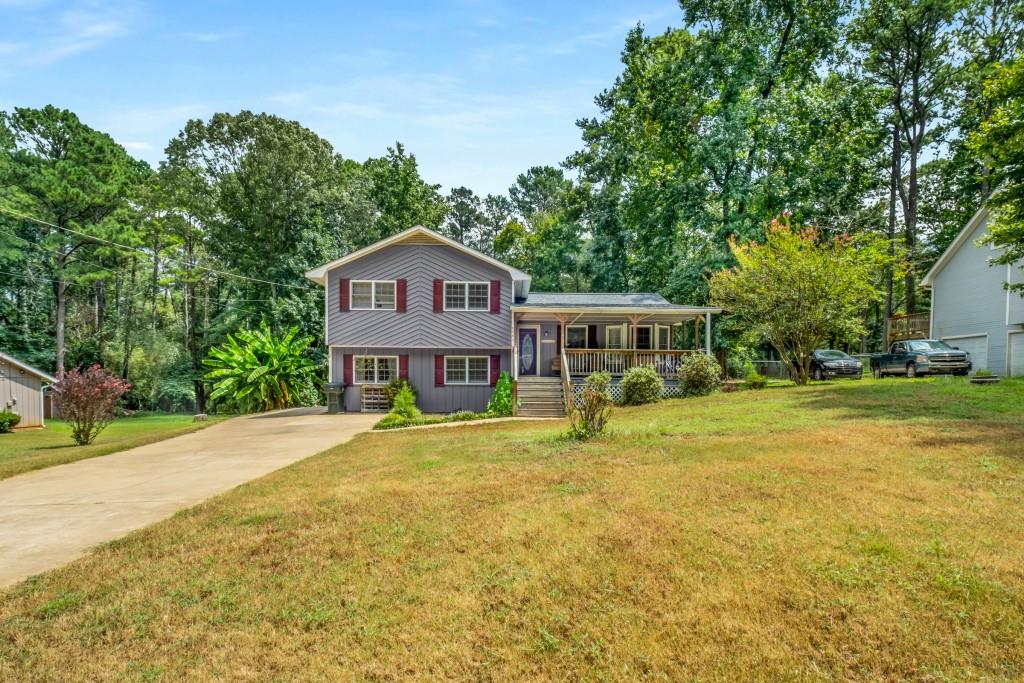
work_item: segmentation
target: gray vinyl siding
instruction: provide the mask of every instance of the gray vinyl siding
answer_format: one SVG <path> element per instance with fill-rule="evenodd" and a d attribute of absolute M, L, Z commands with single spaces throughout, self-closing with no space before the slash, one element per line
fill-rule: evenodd
<path fill-rule="evenodd" d="M 978 246 L 974 243 L 986 233 L 988 222 L 986 218 L 978 226 L 968 240 L 954 253 L 946 264 L 934 277 L 932 312 L 932 337 L 947 339 L 951 345 L 957 346 L 957 338 L 987 334 L 987 369 L 998 375 L 1005 375 L 1006 369 L 1008 333 L 1015 329 L 1020 329 L 1020 325 L 1007 326 L 1008 309 L 1015 310 L 1013 301 L 1007 298 L 1017 296 L 1004 290 L 1007 274 L 1006 265 L 989 266 L 989 260 L 998 254 L 987 245 Z"/>
<path fill-rule="evenodd" d="M 327 345 L 422 348 L 511 348 L 511 305 L 513 301 L 513 280 L 508 272 L 446 245 L 396 244 L 331 270 L 327 278 Z M 405 313 L 390 311 L 339 311 L 339 283 L 342 278 L 352 280 L 407 280 L 407 309 Z M 435 279 L 454 281 L 501 281 L 500 306 L 498 315 L 486 311 L 457 311 L 433 312 L 433 283 Z"/>
<path fill-rule="evenodd" d="M 33 427 L 43 426 L 42 387 L 42 382 L 40 378 L 0 359 L 0 411 L 9 411 L 19 414 L 22 418 L 16 428 Z"/>
<path fill-rule="evenodd" d="M 423 411 L 429 413 L 449 413 L 461 410 L 468 410 L 478 412 L 485 410 L 493 391 L 491 385 L 448 385 L 437 387 L 434 383 L 435 355 L 474 356 L 489 356 L 496 354 L 501 356 L 500 367 L 502 371 L 510 372 L 510 353 L 509 349 L 483 348 L 412 349 L 397 347 L 334 347 L 332 351 L 332 381 L 339 382 L 343 380 L 344 354 L 361 355 L 392 356 L 409 355 L 409 381 L 417 390 L 417 405 Z M 346 410 L 355 412 L 360 410 L 360 391 L 358 386 L 346 388 L 345 395 Z"/>

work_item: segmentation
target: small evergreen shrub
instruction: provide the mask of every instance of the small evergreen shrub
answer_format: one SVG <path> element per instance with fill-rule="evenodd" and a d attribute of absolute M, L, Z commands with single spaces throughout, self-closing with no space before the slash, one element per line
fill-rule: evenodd
<path fill-rule="evenodd" d="M 619 385 L 621 393 L 620 403 L 624 405 L 640 405 L 658 401 L 662 397 L 664 388 L 664 381 L 654 368 L 650 366 L 637 366 L 626 371 Z"/>
<path fill-rule="evenodd" d="M 607 423 L 611 410 L 612 401 L 608 390 L 611 380 L 610 374 L 606 372 L 596 372 L 587 377 L 581 396 L 580 406 L 574 406 L 570 413 L 570 420 L 569 437 L 580 440 L 586 440 L 603 432 Z"/>
<path fill-rule="evenodd" d="M 416 405 L 416 396 L 411 387 L 407 385 L 400 388 L 393 401 L 390 413 L 401 416 L 409 420 L 415 420 L 422 417 L 422 413 Z"/>
<path fill-rule="evenodd" d="M 696 354 L 687 358 L 677 372 L 677 376 L 680 382 L 684 396 L 701 396 L 709 394 L 718 389 L 722 382 L 722 372 L 721 367 L 713 357 L 703 354 Z"/>
<path fill-rule="evenodd" d="M 746 376 L 745 381 L 746 387 L 755 390 L 760 390 L 765 388 L 768 383 L 768 378 L 762 375 L 755 370 L 751 369 Z"/>
<path fill-rule="evenodd" d="M 0 433 L 6 433 L 11 432 L 14 427 L 20 422 L 21 418 L 18 414 L 8 411 L 2 411 L 0 414 Z"/>
<path fill-rule="evenodd" d="M 500 374 L 495 387 L 494 392 L 488 404 L 486 412 L 492 416 L 501 417 L 513 416 L 512 381 L 508 373 L 503 371 Z"/>
<path fill-rule="evenodd" d="M 408 388 L 412 392 L 414 404 L 417 396 L 417 392 L 414 386 L 409 383 L 407 379 L 395 378 L 389 382 L 384 391 L 387 398 L 389 409 L 393 407 L 395 399 L 400 391 L 404 388 Z"/>

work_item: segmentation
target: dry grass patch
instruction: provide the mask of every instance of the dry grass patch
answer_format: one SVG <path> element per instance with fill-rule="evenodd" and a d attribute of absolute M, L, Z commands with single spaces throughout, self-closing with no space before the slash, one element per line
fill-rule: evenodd
<path fill-rule="evenodd" d="M 636 680 L 1014 680 L 1024 675 L 1024 455 L 1021 451 L 1023 383 L 1005 382 L 984 395 L 965 383 L 892 381 L 731 394 L 616 411 L 609 437 L 583 444 L 562 440 L 563 423 L 510 423 L 363 436 L 102 548 L 91 556 L 9 590 L 0 608 L 0 678 L 7 680 L 210 680 L 587 679 Z"/>

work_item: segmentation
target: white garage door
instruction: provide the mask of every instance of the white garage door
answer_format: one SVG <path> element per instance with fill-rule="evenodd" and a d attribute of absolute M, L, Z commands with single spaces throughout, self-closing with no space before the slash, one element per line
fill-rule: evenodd
<path fill-rule="evenodd" d="M 1010 369 L 1009 374 L 1012 376 L 1024 376 L 1024 332 L 1018 332 L 1009 335 L 1008 339 L 1010 348 Z"/>
<path fill-rule="evenodd" d="M 988 369 L 988 340 L 986 335 L 957 338 L 948 338 L 944 339 L 949 345 L 970 353 L 972 364 L 972 372 L 976 371 L 983 368 Z"/>

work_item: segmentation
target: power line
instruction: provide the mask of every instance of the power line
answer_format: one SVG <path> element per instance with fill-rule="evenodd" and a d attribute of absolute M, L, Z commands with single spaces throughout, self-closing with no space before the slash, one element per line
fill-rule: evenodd
<path fill-rule="evenodd" d="M 148 255 L 147 251 L 139 247 L 134 247 L 117 243 L 109 240 L 91 235 L 66 227 L 62 227 L 40 219 L 0 207 L 0 211 L 10 216 L 74 234 L 89 240 L 110 245 L 115 247 Z M 251 277 L 198 265 L 190 265 L 178 258 L 166 256 L 165 260 L 174 261 L 187 267 L 227 277 L 231 277 L 269 285 L 304 290 L 310 290 L 309 286 L 277 282 Z"/>

